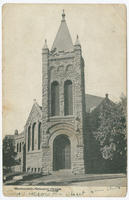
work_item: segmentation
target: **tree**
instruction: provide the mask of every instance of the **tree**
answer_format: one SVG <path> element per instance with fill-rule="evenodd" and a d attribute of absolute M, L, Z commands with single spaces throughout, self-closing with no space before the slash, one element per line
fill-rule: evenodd
<path fill-rule="evenodd" d="M 127 113 L 126 109 L 127 105 L 127 100 L 124 96 L 119 103 L 115 104 L 108 99 L 109 98 L 106 99 L 101 107 L 100 112 L 98 116 L 98 125 L 97 129 L 93 133 L 96 139 L 100 146 L 100 151 L 102 155 L 102 157 L 110 163 L 110 167 L 114 168 L 114 170 L 118 169 L 118 171 L 124 170 L 125 171 L 126 170 L 127 150 L 127 130 L 126 123 Z"/>
<path fill-rule="evenodd" d="M 3 165 L 5 168 L 9 170 L 11 167 L 12 166 L 16 165 L 17 163 L 17 161 L 15 160 L 17 153 L 15 151 L 14 141 L 12 137 L 5 136 L 5 138 L 3 140 Z"/>

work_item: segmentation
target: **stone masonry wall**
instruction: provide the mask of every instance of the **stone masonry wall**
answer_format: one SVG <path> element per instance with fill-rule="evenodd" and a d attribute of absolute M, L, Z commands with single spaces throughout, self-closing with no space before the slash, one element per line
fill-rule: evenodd
<path fill-rule="evenodd" d="M 41 172 L 42 170 L 42 112 L 40 108 L 36 102 L 35 102 L 33 106 L 28 119 L 24 129 L 25 134 L 26 148 L 26 171 L 29 172 L 34 173 Z M 41 124 L 41 128 L 40 137 L 41 137 L 40 142 L 40 149 L 38 149 L 38 132 L 39 124 Z M 35 123 L 34 136 L 34 150 L 32 150 L 32 132 L 33 126 Z M 28 152 L 28 130 L 30 126 L 30 149 Z"/>
<path fill-rule="evenodd" d="M 83 82 L 82 77 L 82 68 L 81 70 L 82 64 L 82 60 L 81 49 L 80 45 L 78 46 L 74 46 L 74 51 L 67 53 L 63 52 L 56 55 L 51 55 L 47 49 L 43 49 L 43 96 L 42 94 L 43 100 L 42 99 L 43 105 L 42 104 L 43 109 L 43 116 L 42 120 L 43 126 L 43 142 L 42 151 L 43 149 L 42 160 L 43 172 L 48 173 L 52 170 L 53 164 L 51 161 L 51 153 L 49 143 L 50 134 L 48 130 L 55 125 L 55 129 L 58 128 L 59 119 L 57 116 L 51 117 L 51 83 L 54 81 L 58 81 L 59 85 L 60 103 L 60 118 L 62 119 L 61 123 L 69 122 L 69 116 L 64 116 L 64 83 L 67 79 L 72 81 L 73 98 L 73 116 L 73 120 L 71 121 L 78 143 L 76 146 L 72 160 L 72 172 L 76 174 L 81 173 L 85 173 L 84 158 L 84 135 L 83 116 L 84 118 L 83 112 L 85 112 L 85 108 L 83 103 L 83 99 L 85 95 Z"/>

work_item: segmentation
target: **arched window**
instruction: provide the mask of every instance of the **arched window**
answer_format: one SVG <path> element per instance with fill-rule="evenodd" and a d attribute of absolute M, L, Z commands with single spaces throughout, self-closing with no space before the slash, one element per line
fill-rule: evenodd
<path fill-rule="evenodd" d="M 34 149 L 34 139 L 35 135 L 36 123 L 34 123 L 32 127 L 32 152 Z"/>
<path fill-rule="evenodd" d="M 17 153 L 19 149 L 19 144 L 17 142 Z"/>
<path fill-rule="evenodd" d="M 64 115 L 73 115 L 73 102 L 72 87 L 72 82 L 70 80 L 66 80 L 68 81 L 65 81 L 64 86 Z"/>
<path fill-rule="evenodd" d="M 21 152 L 21 141 L 20 144 L 20 148 L 19 152 Z"/>
<path fill-rule="evenodd" d="M 56 116 L 59 115 L 60 108 L 59 105 L 59 83 L 56 81 L 54 81 L 51 85 L 51 114 L 52 116 Z"/>
<path fill-rule="evenodd" d="M 30 140 L 31 136 L 30 133 L 31 135 L 30 129 L 30 125 L 28 128 L 28 151 L 30 151 Z"/>
<path fill-rule="evenodd" d="M 41 121 L 38 126 L 38 151 L 40 149 L 41 139 Z"/>

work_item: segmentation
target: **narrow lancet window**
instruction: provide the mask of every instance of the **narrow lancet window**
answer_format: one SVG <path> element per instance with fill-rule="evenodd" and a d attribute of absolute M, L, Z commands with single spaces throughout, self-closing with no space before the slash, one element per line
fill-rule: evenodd
<path fill-rule="evenodd" d="M 72 81 L 68 80 L 66 82 L 65 80 L 64 87 L 64 115 L 73 115 L 73 101 L 72 86 Z"/>
<path fill-rule="evenodd" d="M 34 143 L 35 135 L 36 123 L 34 123 L 32 129 L 32 152 L 34 149 Z"/>
<path fill-rule="evenodd" d="M 30 130 L 30 125 L 28 128 L 28 151 L 30 151 L 30 133 L 31 135 Z"/>
<path fill-rule="evenodd" d="M 41 141 L 41 121 L 38 126 L 38 151 L 40 149 Z"/>
<path fill-rule="evenodd" d="M 54 81 L 51 85 L 51 115 L 54 116 L 58 116 L 60 111 L 59 100 L 59 83 L 56 81 Z"/>

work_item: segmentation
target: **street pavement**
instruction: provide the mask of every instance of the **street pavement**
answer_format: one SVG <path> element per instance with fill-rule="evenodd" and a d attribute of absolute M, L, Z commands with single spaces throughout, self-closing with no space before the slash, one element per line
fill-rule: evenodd
<path fill-rule="evenodd" d="M 79 186 L 83 185 L 81 186 L 87 186 L 89 187 L 91 186 L 95 187 L 93 186 L 98 187 L 105 187 L 103 186 L 108 187 L 108 186 L 113 187 L 126 187 L 127 185 L 127 181 L 125 177 L 121 178 L 107 179 L 101 180 L 97 180 L 93 181 L 95 180 L 90 181 L 76 182 L 70 184 L 72 185 Z"/>
<path fill-rule="evenodd" d="M 42 176 L 41 174 L 41 177 L 32 179 L 30 180 L 20 180 L 14 181 L 16 180 L 8 181 L 4 184 L 7 185 L 37 185 L 41 186 L 46 185 L 56 185 L 65 186 L 69 185 L 74 186 L 72 185 L 85 186 L 112 186 L 125 187 L 127 184 L 126 175 L 124 174 L 91 174 L 79 175 L 61 174 L 56 173 L 48 176 Z"/>

